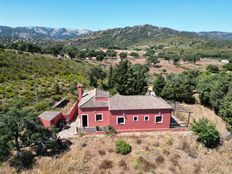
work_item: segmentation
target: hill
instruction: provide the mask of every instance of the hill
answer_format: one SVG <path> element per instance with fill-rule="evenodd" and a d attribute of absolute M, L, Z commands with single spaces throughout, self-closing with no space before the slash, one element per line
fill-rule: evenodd
<path fill-rule="evenodd" d="M 90 30 L 82 29 L 84 30 L 78 29 L 73 29 L 59 28 L 39 27 L 18 27 L 14 28 L 5 26 L 0 26 L 0 39 L 8 39 L 15 40 L 19 39 L 28 40 L 61 40 L 74 38 L 82 34 L 85 34 L 90 32 Z"/>
<path fill-rule="evenodd" d="M 21 101 L 23 106 L 31 108 L 35 111 L 40 112 L 52 107 L 55 101 L 59 100 L 63 97 L 67 97 L 72 100 L 76 98 L 75 93 L 77 83 L 80 82 L 88 86 L 87 71 L 89 69 L 90 65 L 83 62 L 81 63 L 69 60 L 65 60 L 43 56 L 38 56 L 27 54 L 15 54 L 17 53 L 1 50 L 0 51 L 0 104 L 1 102 L 0 113 L 5 111 L 16 102 Z"/>
<path fill-rule="evenodd" d="M 213 39 L 232 40 L 232 33 L 216 32 L 202 32 L 198 33 L 196 32 L 192 32 L 180 31 L 169 28 L 163 28 L 155 26 L 149 25 L 139 25 L 137 26 L 111 29 L 100 31 L 92 32 L 84 35 L 78 36 L 74 43 L 82 47 L 112 47 L 125 48 L 133 46 L 137 46 L 157 44 L 164 44 L 169 43 L 173 44 L 174 43 L 186 45 L 190 45 L 194 43 L 203 43 L 209 39 Z"/>

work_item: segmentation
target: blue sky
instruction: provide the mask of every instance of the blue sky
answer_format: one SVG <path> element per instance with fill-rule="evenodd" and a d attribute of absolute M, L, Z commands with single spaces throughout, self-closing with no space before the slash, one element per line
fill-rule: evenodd
<path fill-rule="evenodd" d="M 22 26 L 35 26 L 56 27 L 77 28 L 95 30 L 99 30 L 111 28 L 146 24 L 150 24 L 162 27 L 168 27 L 180 30 L 191 31 L 225 31 L 232 32 L 232 0 L 0 0 L 0 25 L 13 26 L 11 27 Z"/>

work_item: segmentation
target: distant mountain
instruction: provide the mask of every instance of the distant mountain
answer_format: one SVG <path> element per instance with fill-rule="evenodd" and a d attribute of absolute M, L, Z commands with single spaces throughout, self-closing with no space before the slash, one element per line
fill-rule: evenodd
<path fill-rule="evenodd" d="M 0 26 L 0 39 L 10 39 L 14 40 L 18 39 L 29 40 L 61 40 L 74 38 L 82 34 L 86 34 L 92 31 L 84 29 L 83 30 L 79 29 L 74 29 L 58 28 L 38 27 L 18 27 L 14 28 L 5 26 Z"/>
<path fill-rule="evenodd" d="M 198 35 L 203 36 L 204 36 L 215 39 L 231 40 L 232 40 L 232 32 L 225 32 L 213 31 L 211 32 L 199 32 Z"/>
<path fill-rule="evenodd" d="M 155 43 L 175 42 L 190 43 L 194 40 L 202 41 L 210 38 L 215 39 L 223 39 L 232 40 L 232 33 L 220 32 L 194 32 L 180 31 L 169 28 L 163 28 L 155 26 L 149 25 L 139 25 L 137 26 L 121 28 L 117 28 L 100 31 L 92 32 L 82 35 L 78 36 L 73 42 L 77 45 L 84 47 L 120 47 L 122 48 L 130 46 L 143 45 L 147 45 Z"/>
<path fill-rule="evenodd" d="M 127 47 L 133 45 L 151 44 L 155 42 L 162 41 L 171 38 L 180 36 L 181 38 L 182 36 L 189 37 L 201 37 L 195 33 L 191 32 L 182 32 L 168 28 L 161 28 L 156 26 L 148 25 L 139 25 L 137 26 L 121 28 L 117 28 L 100 31 L 93 32 L 82 35 L 77 37 L 74 42 L 77 46 L 78 45 L 86 47 L 119 47 Z"/>
<path fill-rule="evenodd" d="M 62 28 L 34 27 L 18 27 L 14 28 L 5 26 L 0 26 L 0 39 L 8 39 L 15 40 L 19 39 L 37 41 L 37 40 L 42 41 L 54 40 L 55 41 L 60 40 L 62 41 L 68 39 L 74 44 L 78 45 L 82 47 L 117 47 L 124 48 L 130 46 L 143 45 L 147 45 L 157 43 L 169 43 L 176 42 L 187 43 L 191 44 L 192 41 L 200 41 L 209 39 L 232 40 L 232 33 L 226 32 L 219 32 L 215 31 L 211 32 L 194 32 L 180 31 L 169 28 L 165 28 L 149 25 L 139 25 L 137 26 L 121 28 L 117 28 L 98 31 L 93 32 L 89 30 L 70 29 Z"/>

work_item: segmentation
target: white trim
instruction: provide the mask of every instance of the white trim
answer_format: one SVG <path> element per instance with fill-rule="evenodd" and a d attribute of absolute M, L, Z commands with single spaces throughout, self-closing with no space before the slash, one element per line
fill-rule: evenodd
<path fill-rule="evenodd" d="M 87 127 L 89 127 L 89 119 L 88 114 L 81 114 L 81 127 L 83 127 L 83 123 L 82 118 L 83 116 L 87 116 Z"/>
<path fill-rule="evenodd" d="M 116 124 L 119 125 L 125 125 L 125 116 L 117 116 L 116 120 Z M 118 118 L 123 118 L 124 120 L 124 122 L 120 124 L 118 122 Z"/>
<path fill-rule="evenodd" d="M 163 115 L 161 114 L 159 115 L 155 115 L 154 119 L 154 123 L 157 124 L 162 124 L 163 122 Z M 160 122 L 156 122 L 156 117 L 160 117 L 161 115 L 162 118 Z"/>
<path fill-rule="evenodd" d="M 139 119 L 138 115 L 134 115 L 133 118 L 133 122 L 134 122 L 138 122 L 139 120 Z M 135 121 L 134 118 L 137 118 L 137 120 Z"/>
<path fill-rule="evenodd" d="M 104 120 L 103 115 L 103 113 L 96 113 L 95 116 L 95 122 L 100 122 Z M 96 120 L 96 115 L 101 115 L 102 117 L 102 119 L 100 120 Z"/>
<path fill-rule="evenodd" d="M 145 123 L 146 122 L 150 121 L 150 116 L 148 115 L 144 115 L 144 119 Z M 147 116 L 148 118 L 148 120 L 145 119 Z"/>

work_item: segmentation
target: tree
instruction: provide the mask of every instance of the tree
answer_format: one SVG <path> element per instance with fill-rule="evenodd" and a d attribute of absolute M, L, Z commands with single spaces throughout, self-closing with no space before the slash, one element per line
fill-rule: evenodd
<path fill-rule="evenodd" d="M 106 73 L 104 72 L 100 66 L 95 66 L 91 68 L 89 68 L 91 69 L 87 72 L 90 80 L 90 85 L 96 87 L 98 86 L 98 80 L 102 80 L 106 77 Z"/>
<path fill-rule="evenodd" d="M 0 155 L 3 155 L 10 154 L 8 153 L 10 149 L 14 149 L 19 153 L 21 153 L 21 149 L 25 147 L 32 147 L 36 148 L 37 151 L 42 148 L 44 153 L 48 148 L 54 149 L 58 147 L 58 143 L 56 137 L 56 135 L 48 129 L 45 129 L 37 117 L 34 116 L 32 112 L 22 109 L 18 103 L 17 105 L 9 109 L 9 111 L 4 114 L 0 114 L 0 140 L 1 138 L 0 147 Z"/>
<path fill-rule="evenodd" d="M 59 55 L 63 48 L 63 46 L 59 44 L 55 44 L 57 45 L 52 45 L 47 48 L 48 49 L 47 52 L 51 54 L 55 57 L 57 57 Z"/>
<path fill-rule="evenodd" d="M 134 64 L 136 65 L 131 65 L 129 69 L 127 75 L 128 73 L 128 78 L 126 84 L 127 87 L 125 92 L 127 96 L 128 95 L 141 95 L 146 93 L 147 91 L 147 73 L 148 71 L 146 67 L 140 64 Z"/>
<path fill-rule="evenodd" d="M 153 89 L 155 93 L 155 95 L 160 96 L 161 96 L 161 93 L 165 85 L 165 80 L 163 76 L 159 74 L 155 76 L 157 77 L 156 78 L 153 85 Z"/>
<path fill-rule="evenodd" d="M 111 89 L 114 87 L 114 81 L 113 72 L 113 68 L 112 63 L 109 68 L 108 79 L 108 88 Z"/>
<path fill-rule="evenodd" d="M 219 133 L 215 127 L 208 119 L 203 118 L 198 121 L 194 120 L 194 121 L 191 125 L 191 129 L 198 137 L 198 141 L 202 143 L 207 147 L 209 148 L 213 148 L 218 146 L 220 142 L 220 137 Z"/>
<path fill-rule="evenodd" d="M 155 66 L 158 62 L 159 64 L 158 56 L 155 55 L 155 51 L 153 49 L 149 48 L 150 49 L 147 49 L 146 53 L 144 55 L 146 58 L 146 62 L 149 66 L 151 65 Z"/>
<path fill-rule="evenodd" d="M 174 54 L 172 58 L 173 64 L 176 65 L 177 65 L 177 64 L 180 60 L 180 56 L 176 54 Z"/>
<path fill-rule="evenodd" d="M 119 55 L 121 59 L 123 59 L 127 58 L 127 52 L 121 52 Z"/>
<path fill-rule="evenodd" d="M 127 88 L 128 72 L 129 68 L 130 64 L 129 66 L 129 61 L 125 59 L 124 59 L 120 61 L 118 65 L 116 65 L 114 75 L 115 78 L 114 79 L 116 89 L 119 93 L 123 95 L 126 94 Z"/>
<path fill-rule="evenodd" d="M 139 56 L 139 54 L 135 52 L 131 52 L 130 55 L 131 56 L 135 58 L 138 58 Z"/>
<path fill-rule="evenodd" d="M 105 58 L 106 54 L 104 51 L 97 51 L 96 54 L 96 59 L 97 61 L 101 61 Z"/>
<path fill-rule="evenodd" d="M 213 65 L 211 64 L 207 66 L 206 70 L 212 73 L 216 73 L 220 70 L 219 69 L 217 65 Z"/>
<path fill-rule="evenodd" d="M 65 51 L 65 54 L 66 52 L 71 59 L 75 58 L 78 52 L 78 49 L 74 46 L 70 46 L 66 47 L 64 51 Z"/>
<path fill-rule="evenodd" d="M 53 85 L 53 88 L 54 94 L 59 94 L 60 92 L 60 88 L 57 82 L 56 81 Z"/>
<path fill-rule="evenodd" d="M 117 52 L 112 49 L 108 49 L 106 52 L 106 55 L 109 57 L 116 57 L 117 56 Z"/>
<path fill-rule="evenodd" d="M 232 84 L 230 84 L 230 89 L 228 93 L 223 99 L 221 102 L 221 106 L 219 110 L 219 115 L 223 117 L 222 118 L 227 122 L 227 127 L 231 132 L 232 130 L 232 101 L 231 103 L 232 99 Z"/>
<path fill-rule="evenodd" d="M 153 65 L 154 66 L 158 63 L 159 63 L 158 57 L 154 55 L 150 55 L 150 56 L 146 58 L 146 61 L 148 65 Z"/>

